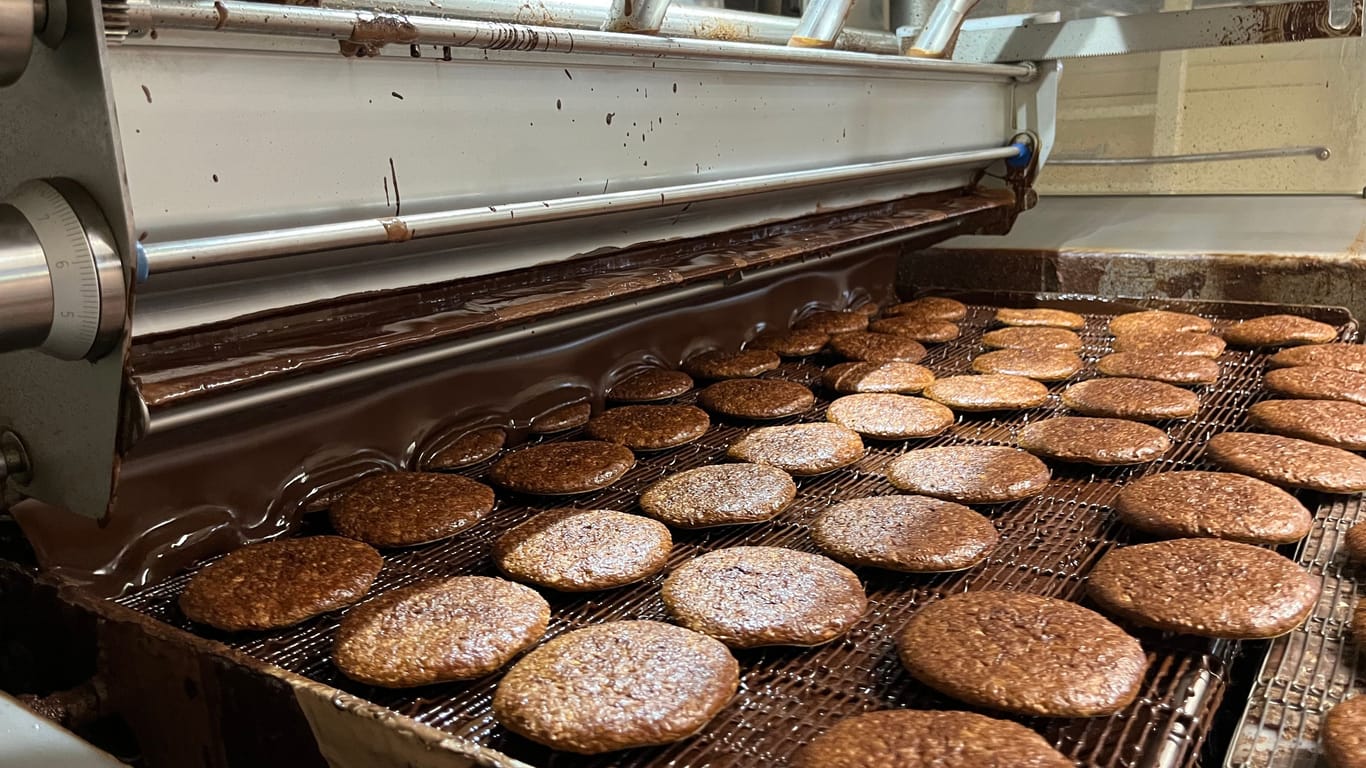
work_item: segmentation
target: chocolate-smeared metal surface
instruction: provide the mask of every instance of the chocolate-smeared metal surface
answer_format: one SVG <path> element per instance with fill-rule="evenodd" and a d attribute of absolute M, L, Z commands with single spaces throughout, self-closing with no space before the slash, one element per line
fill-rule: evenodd
<path fill-rule="evenodd" d="M 949 696 L 969 704 L 1012 713 L 1056 717 L 1093 717 L 1117 712 L 1137 696 L 1149 663 L 1138 640 L 1099 614 L 1068 601 L 1014 592 L 984 591 L 948 596 L 923 608 L 910 622 L 896 640 L 902 662 L 915 678 Z"/>
<path fill-rule="evenodd" d="M 286 631 L 224 637 L 185 620 L 174 603 L 190 574 L 177 575 L 129 593 L 120 602 L 161 621 L 223 641 L 236 650 L 388 708 L 400 724 L 406 717 L 449 734 L 449 738 L 537 766 L 615 768 L 782 765 L 804 744 L 842 719 L 873 710 L 961 708 L 903 672 L 891 638 L 912 616 L 944 595 L 995 589 L 1083 600 L 1085 576 L 1105 551 L 1146 537 L 1119 521 L 1110 504 L 1129 480 L 1168 470 L 1213 469 L 1200 455 L 1209 434 L 1245 428 L 1247 407 L 1261 397 L 1265 355 L 1233 349 L 1220 356 L 1223 374 L 1216 386 L 1194 390 L 1203 406 L 1193 421 L 1166 425 L 1174 448 L 1154 464 L 1113 469 L 1057 464 L 1045 493 L 984 509 L 1000 531 L 1000 543 L 984 562 L 958 573 L 914 575 L 862 569 L 869 610 L 841 639 L 812 649 L 761 648 L 740 653 L 743 688 L 698 735 L 669 746 L 628 750 L 592 759 L 550 751 L 498 726 L 489 707 L 499 676 L 410 690 L 378 689 L 348 681 L 328 660 L 338 615 L 325 614 Z M 849 297 L 886 296 L 876 275 L 886 261 L 821 272 L 817 263 L 803 273 L 719 302 L 692 303 L 571 338 L 538 334 L 534 344 L 501 349 L 502 360 L 397 377 L 380 398 L 368 392 L 357 408 L 344 399 L 327 402 L 326 418 L 271 423 L 281 440 L 347 437 L 322 463 L 304 462 L 308 482 L 279 488 L 273 466 L 285 454 L 259 430 L 173 454 L 174 484 L 138 465 L 119 504 L 146 512 L 139 520 L 165 521 L 164 504 L 177 502 L 184 514 L 162 532 L 219 519 L 215 510 L 245 508 L 260 492 L 279 493 L 278 509 L 322 497 L 310 490 L 401 464 L 399 447 L 428 430 L 430 415 L 414 418 L 414 405 L 461 407 L 433 431 L 456 435 L 484 423 L 506 424 L 514 448 L 524 438 L 526 418 L 547 408 L 509 408 L 474 392 L 516 399 L 550 374 L 571 372 L 554 383 L 611 386 L 643 370 L 675 365 L 699 349 L 740 346 L 755 328 L 785 326 L 800 307 L 816 300 L 831 308 L 858 305 Z M 1135 701 L 1113 716 L 1082 720 L 1017 718 L 1081 768 L 1143 768 L 1153 753 L 1181 768 L 1196 766 L 1204 744 L 1221 754 L 1229 734 L 1216 724 L 1243 704 L 1226 696 L 1250 652 L 1256 661 L 1265 645 L 1152 635 L 1143 635 L 1152 664 Z M 1366 518 L 1360 499 L 1299 494 L 1317 515 L 1302 555 L 1327 586 L 1311 620 L 1275 642 L 1249 716 L 1258 755 L 1288 751 L 1307 761 L 1323 711 L 1351 688 L 1357 648 L 1346 626 L 1354 586 L 1338 546 L 1351 521 Z M 1071 383 L 1095 375 L 1085 370 L 1068 382 L 1050 386 L 1053 395 L 1043 406 L 1014 414 L 962 414 L 947 433 L 902 444 L 876 443 L 855 465 L 820 477 L 796 478 L 797 498 L 766 523 L 675 531 L 671 567 L 720 548 L 757 544 L 816 552 L 809 525 L 819 513 L 839 501 L 898 493 L 885 477 L 887 464 L 909 449 L 948 446 L 1011 446 L 1020 425 L 1063 412 L 1055 396 Z M 1239 304 L 1105 301 L 997 295 L 962 298 L 971 306 L 959 339 L 931 348 L 922 365 L 943 377 L 966 373 L 997 306 L 1056 306 L 1086 314 L 1082 356 L 1091 361 L 1111 350 L 1107 323 L 1115 313 L 1158 306 L 1214 317 L 1216 326 L 1273 309 Z M 490 557 L 494 541 L 510 528 L 566 500 L 501 494 L 498 506 L 482 523 L 448 541 L 390 552 L 373 591 L 381 594 L 426 578 L 497 574 Z M 613 486 L 573 500 L 576 506 L 638 514 L 639 494 L 662 477 L 724 462 L 727 447 L 754 425 L 720 418 L 702 439 L 679 448 L 637 455 L 637 464 Z M 621 619 L 667 620 L 656 576 L 605 593 L 546 593 L 553 609 L 547 636 Z M 84 560 L 65 560 L 67 574 L 112 562 L 109 547 L 130 541 L 130 519 L 116 515 L 102 538 L 33 509 L 47 535 L 81 543 Z M 833 392 L 819 383 L 840 359 L 825 353 L 764 374 L 817 389 L 813 407 L 781 423 L 822 420 Z M 228 546 L 213 536 L 185 549 L 159 550 L 162 576 Z M 1289 309 L 1337 325 L 1346 341 L 1355 338 L 1356 326 L 1341 310 Z M 150 549 L 136 543 L 106 576 L 123 582 Z M 261 535 L 231 516 L 212 536 Z M 303 533 L 327 533 L 326 516 L 307 516 Z M 462 475 L 487 481 L 488 462 L 460 470 Z M 364 425 L 379 443 L 359 442 L 346 428 Z M 230 468 L 233 484 L 209 483 Z M 40 540 L 51 563 L 51 538 Z M 357 444 L 386 446 L 355 453 Z M 677 399 L 695 403 L 695 391 Z M 1304 711 L 1303 721 L 1284 714 Z"/>

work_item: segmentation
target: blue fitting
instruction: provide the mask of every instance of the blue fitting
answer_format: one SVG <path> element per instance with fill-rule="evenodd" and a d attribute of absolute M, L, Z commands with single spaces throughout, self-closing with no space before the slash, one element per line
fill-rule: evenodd
<path fill-rule="evenodd" d="M 1033 151 L 1030 145 L 1024 142 L 1014 142 L 1011 146 L 1017 150 L 1017 155 L 1011 158 L 1007 158 L 1005 162 L 1008 167 L 1015 168 L 1027 168 L 1033 159 Z"/>
<path fill-rule="evenodd" d="M 145 249 L 140 241 L 135 244 L 135 278 L 137 284 L 142 284 L 147 280 L 149 273 L 148 263 Z"/>

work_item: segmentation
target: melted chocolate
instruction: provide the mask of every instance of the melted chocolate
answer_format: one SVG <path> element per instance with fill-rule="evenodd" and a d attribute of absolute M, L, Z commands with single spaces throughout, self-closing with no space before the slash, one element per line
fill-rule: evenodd
<path fill-rule="evenodd" d="M 150 434 L 126 456 L 112 512 L 100 523 L 28 501 L 13 510 L 45 569 L 107 595 L 164 578 L 202 558 L 297 529 L 309 502 L 367 472 L 415 465 L 428 445 L 477 426 L 507 426 L 510 446 L 525 438 L 532 418 L 554 406 L 588 397 L 600 411 L 605 389 L 645 365 L 676 365 L 691 354 L 710 347 L 738 348 L 757 326 L 783 326 L 811 304 L 843 308 L 869 299 L 862 286 L 879 286 L 875 301 L 889 302 L 896 268 L 895 248 L 877 255 L 813 263 L 802 271 L 767 276 L 760 272 L 701 297 L 683 298 L 650 313 L 639 313 L 628 320 L 598 320 L 539 334 L 453 360 L 418 366 L 177 431 Z M 203 380 L 213 381 L 223 373 L 209 370 Z"/>

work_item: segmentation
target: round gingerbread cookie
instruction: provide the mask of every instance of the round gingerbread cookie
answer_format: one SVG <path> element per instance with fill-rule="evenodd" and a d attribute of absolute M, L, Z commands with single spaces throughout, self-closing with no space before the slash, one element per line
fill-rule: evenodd
<path fill-rule="evenodd" d="M 900 495 L 848 500 L 827 508 L 811 524 L 811 538 L 830 557 L 850 565 L 875 567 L 904 572 L 941 572 L 967 569 L 984 560 L 999 541 L 999 534 L 990 520 L 969 508 L 956 503 L 922 496 Z"/>
<path fill-rule="evenodd" d="M 997 349 L 1045 349 L 1075 351 L 1082 349 L 1082 340 L 1075 332 L 1060 328 L 1038 327 L 1008 327 L 992 330 L 982 335 L 982 344 L 988 348 Z"/>
<path fill-rule="evenodd" d="M 960 321 L 967 315 L 967 306 L 959 301 L 944 297 L 923 297 L 891 305 L 884 310 L 885 316 L 917 316 L 928 319 L 947 321 Z"/>
<path fill-rule="evenodd" d="M 1155 427 L 1124 419 L 1064 416 L 1046 419 L 1023 426 L 1017 437 L 1018 446 L 1034 454 L 1060 461 L 1108 466 L 1138 464 L 1156 460 L 1170 450 L 1171 443 L 1165 432 Z"/>
<path fill-rule="evenodd" d="M 331 507 L 330 519 L 337 532 L 377 547 L 403 547 L 435 541 L 455 535 L 479 522 L 492 510 L 495 500 L 494 491 L 485 485 L 460 475 L 413 472 L 385 472 L 366 476 L 348 487 L 338 503 Z"/>
<path fill-rule="evenodd" d="M 700 353 L 691 357 L 683 363 L 683 370 L 692 376 L 705 379 L 730 379 L 755 377 L 762 373 L 778 368 L 781 362 L 778 354 L 770 350 L 756 349 L 748 349 L 739 351 L 727 351 L 715 350 Z"/>
<path fill-rule="evenodd" d="M 1222 337 L 1231 345 L 1255 348 L 1289 346 L 1308 344 L 1321 344 L 1334 341 L 1337 337 L 1337 331 L 1333 326 L 1295 315 L 1275 314 L 1246 320 L 1231 326 L 1223 332 Z"/>
<path fill-rule="evenodd" d="M 463 468 L 486 460 L 497 454 L 505 445 L 507 433 L 503 427 L 485 427 L 468 431 L 460 435 L 448 444 L 431 455 L 422 466 L 426 470 Z"/>
<path fill-rule="evenodd" d="M 1085 327 L 1085 319 L 1079 314 L 1062 310 L 1043 308 L 1015 309 L 1010 308 L 1003 308 L 996 311 L 995 320 L 1000 325 L 1023 327 L 1053 327 L 1079 331 Z"/>
<path fill-rule="evenodd" d="M 654 483 L 642 493 L 638 504 L 648 515 L 677 528 L 692 529 L 726 525 L 760 523 L 776 517 L 796 496 L 796 487 L 791 477 L 781 469 L 753 463 L 736 463 L 703 466 L 670 475 Z"/>
<path fill-rule="evenodd" d="M 1109 324 L 1109 331 L 1117 337 L 1130 334 L 1143 335 L 1177 332 L 1209 333 L 1214 325 L 1208 320 L 1192 314 L 1162 310 L 1149 310 L 1123 314 L 1112 319 Z"/>
<path fill-rule="evenodd" d="M 539 495 L 567 495 L 591 492 L 609 486 L 627 473 L 635 464 L 634 454 L 626 447 L 611 442 L 585 440 L 542 443 L 515 451 L 503 457 L 490 469 L 489 478 L 498 485 L 516 492 Z"/>
<path fill-rule="evenodd" d="M 712 413 L 735 418 L 754 420 L 767 420 L 787 417 L 803 413 L 815 404 L 814 394 L 806 387 L 793 382 L 777 379 L 730 379 L 713 384 L 702 391 L 698 401 L 701 406 Z"/>
<path fill-rule="evenodd" d="M 1160 355 L 1195 356 L 1216 359 L 1224 352 L 1226 345 L 1222 338 L 1206 333 L 1176 331 L 1160 333 L 1126 334 L 1116 336 L 1112 346 L 1113 351 L 1149 356 Z"/>
<path fill-rule="evenodd" d="M 949 321 L 927 319 L 922 316 L 912 315 L 902 315 L 877 320 L 870 324 L 869 330 L 873 332 L 900 335 L 924 343 L 944 343 L 958 338 L 961 332 L 959 326 Z"/>
<path fill-rule="evenodd" d="M 660 450 L 675 447 L 697 440 L 705 434 L 711 425 L 706 411 L 691 405 L 627 405 L 606 410 L 588 422 L 585 432 L 591 438 L 620 444 L 637 451 Z"/>
<path fill-rule="evenodd" d="M 925 396 L 957 411 L 978 412 L 1008 410 L 1021 410 L 1040 406 L 1047 402 L 1048 390 L 1044 384 L 1026 377 L 1001 374 L 953 376 L 935 380 L 923 390 Z"/>
<path fill-rule="evenodd" d="M 1118 418 L 1145 421 L 1190 418 L 1199 411 L 1200 404 L 1198 396 L 1188 390 L 1158 381 L 1119 377 L 1088 380 L 1071 385 L 1061 393 L 1062 403 L 1070 409 L 1087 416 Z"/>
<path fill-rule="evenodd" d="M 1199 471 L 1181 471 L 1154 474 L 1129 482 L 1120 492 L 1113 505 L 1121 521 L 1147 532 L 1164 537 L 1210 537 L 1256 544 L 1282 544 L 1298 541 L 1309 533 L 1312 515 L 1294 496 L 1271 484 L 1241 474 Z"/>
<path fill-rule="evenodd" d="M 1240 432 L 1229 432 L 1213 436 L 1206 444 L 1205 455 L 1212 462 L 1227 470 L 1248 475 L 1282 486 L 1315 490 L 1327 493 L 1355 494 L 1366 491 L 1366 459 L 1341 449 L 1283 436 Z"/>
<path fill-rule="evenodd" d="M 1281 350 L 1269 358 L 1268 363 L 1274 368 L 1301 366 L 1319 366 L 1343 369 L 1359 373 L 1366 373 L 1366 345 L 1349 343 L 1329 343 L 1324 344 L 1293 347 Z"/>
<path fill-rule="evenodd" d="M 1100 358 L 1096 363 L 1096 370 L 1107 376 L 1147 379 L 1173 384 L 1188 385 L 1213 384 L 1218 378 L 1220 370 L 1217 361 L 1205 357 L 1190 355 L 1151 355 L 1128 352 L 1116 352 Z"/>
<path fill-rule="evenodd" d="M 843 719 L 806 745 L 794 758 L 793 768 L 990 768 L 1072 768 L 1074 762 L 1053 749 L 1044 738 L 1023 725 L 974 713 L 954 711 L 921 711 L 901 709 L 873 712 Z"/>
<path fill-rule="evenodd" d="M 954 414 L 948 407 L 927 399 L 896 394 L 865 393 L 844 396 L 834 401 L 828 406 L 826 414 L 829 421 L 846 427 L 866 437 L 887 440 L 899 440 L 928 437 L 942 433 L 954 423 Z"/>
<path fill-rule="evenodd" d="M 1269 432 L 1353 451 L 1366 451 L 1366 406 L 1346 401 L 1330 400 L 1266 400 L 1254 404 L 1248 411 L 1248 423 Z"/>
<path fill-rule="evenodd" d="M 830 334 L 837 334 L 865 330 L 869 322 L 869 316 L 860 312 L 829 310 L 818 310 L 805 315 L 791 325 L 793 330 L 808 331 L 818 331 Z"/>
<path fill-rule="evenodd" d="M 920 392 L 935 379 L 934 374 L 927 368 L 913 363 L 891 362 L 887 363 L 847 362 L 832 366 L 825 371 L 821 381 L 825 387 L 839 393 L 890 393 L 907 394 Z"/>
<path fill-rule="evenodd" d="M 692 377 L 680 371 L 661 369 L 647 369 L 630 375 L 613 385 L 607 392 L 607 398 L 612 401 L 627 403 L 652 402 L 677 397 L 690 391 L 694 385 Z"/>
<path fill-rule="evenodd" d="M 750 431 L 732 444 L 727 453 L 730 458 L 740 461 L 772 466 L 797 476 L 818 475 L 851 465 L 864 457 L 865 449 L 859 434 L 835 423 L 806 423 L 799 424 L 758 428 Z"/>
<path fill-rule="evenodd" d="M 1342 368 L 1313 365 L 1305 365 L 1271 370 L 1266 374 L 1264 384 L 1269 391 L 1291 398 L 1308 399 L 1339 400 L 1366 406 L 1366 373 L 1360 373 Z"/>
<path fill-rule="evenodd" d="M 835 335 L 829 345 L 832 351 L 849 360 L 875 363 L 898 362 L 916 363 L 926 356 L 926 350 L 921 344 L 907 336 L 887 333 L 877 333 L 865 331 L 857 331 Z"/>
<path fill-rule="evenodd" d="M 946 446 L 909 451 L 888 464 L 888 480 L 900 490 L 964 503 L 991 504 L 1020 500 L 1042 492 L 1051 478 L 1048 467 L 1036 457 L 1019 449 L 1001 446 Z"/>
<path fill-rule="evenodd" d="M 985 374 L 1000 374 L 1021 376 L 1045 382 L 1061 381 L 1071 377 L 1084 367 L 1084 361 L 1073 352 L 1061 350 L 1037 349 L 1003 349 L 982 354 L 973 359 L 971 366 L 974 371 Z"/>
<path fill-rule="evenodd" d="M 802 357 L 816 354 L 822 350 L 830 340 L 830 334 L 819 331 L 806 331 L 767 329 L 755 335 L 744 347 L 748 350 L 765 350 L 774 352 L 783 357 Z"/>
<path fill-rule="evenodd" d="M 510 529 L 494 543 L 493 559 L 499 570 L 513 579 L 564 592 L 576 592 L 609 589 L 637 582 L 663 570 L 672 549 L 672 539 L 666 526 L 650 518 L 609 510 L 579 509 L 560 509 L 543 512 Z"/>

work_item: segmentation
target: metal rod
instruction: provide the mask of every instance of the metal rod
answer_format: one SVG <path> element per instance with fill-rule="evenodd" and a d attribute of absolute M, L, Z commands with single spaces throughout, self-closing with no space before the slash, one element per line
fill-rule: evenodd
<path fill-rule="evenodd" d="M 805 7 L 797 27 L 788 42 L 789 46 L 809 48 L 831 48 L 842 29 L 855 0 L 810 0 Z"/>
<path fill-rule="evenodd" d="M 608 9 L 601 0 L 555 0 L 543 3 L 510 3 L 503 0 L 385 0 L 383 9 L 397 13 L 509 23 L 531 23 L 544 26 L 601 30 L 608 18 Z M 674 3 L 668 7 L 659 30 L 661 36 L 785 45 L 797 27 L 798 19 L 765 13 L 754 13 Z M 835 40 L 835 49 L 899 55 L 900 49 L 896 36 L 884 30 L 845 28 Z M 374 0 L 323 0 L 322 7 L 331 9 L 373 11 L 376 7 Z"/>
<path fill-rule="evenodd" d="M 719 286 L 732 287 L 735 276 L 728 276 L 633 300 L 554 317 L 544 321 L 419 349 L 414 352 L 357 363 L 315 375 L 291 379 L 277 385 L 253 387 L 200 402 L 172 407 L 150 414 L 146 434 L 157 434 L 180 429 L 208 420 L 256 409 L 320 390 L 361 382 L 375 377 L 442 362 L 460 356 L 500 349 L 516 341 L 539 337 L 584 324 L 617 318 L 630 319 L 656 308 L 663 308 L 714 293 Z M 833 251 L 824 260 L 854 257 L 880 249 L 931 237 L 943 238 L 959 233 L 963 222 L 957 219 L 930 224 L 870 242 Z M 811 261 L 802 260 L 740 275 L 741 280 L 754 276 L 770 277 L 811 269 Z"/>
<path fill-rule="evenodd" d="M 992 78 L 1031 78 L 1036 70 L 1031 64 L 1005 65 L 922 60 L 843 51 L 795 48 L 711 40 L 681 39 L 411 15 L 274 5 L 236 0 L 150 0 L 129 5 L 131 28 L 144 32 L 157 28 L 176 28 L 314 38 L 335 39 L 363 49 L 378 48 L 386 44 L 422 44 L 500 50 L 639 56 L 684 59 L 819 65 L 898 72 L 910 75 L 961 75 Z"/>
<path fill-rule="evenodd" d="M 1163 156 L 1096 158 L 1056 156 L 1047 161 L 1048 166 L 1129 166 L 1163 164 L 1174 164 L 1306 156 L 1313 156 L 1323 162 L 1331 158 L 1331 151 L 1328 147 L 1318 146 L 1300 146 L 1279 148 L 1184 154 Z"/>
<path fill-rule="evenodd" d="M 970 165 L 982 165 L 1019 155 L 1016 147 L 1008 146 L 922 157 L 771 174 L 664 187 L 390 217 L 187 240 L 148 244 L 144 247 L 149 274 L 153 275 L 202 267 L 243 263 L 349 247 L 374 245 L 520 225 L 581 218 L 600 214 L 624 212 L 730 198 L 837 182 Z"/>
<path fill-rule="evenodd" d="M 612 0 L 608 18 L 601 28 L 606 31 L 635 33 L 658 34 L 670 5 L 671 0 Z"/>
<path fill-rule="evenodd" d="M 910 57 L 936 60 L 949 58 L 961 28 L 970 10 L 977 4 L 978 0 L 939 0 L 912 46 L 906 53 Z"/>

